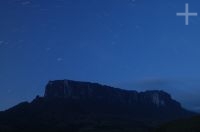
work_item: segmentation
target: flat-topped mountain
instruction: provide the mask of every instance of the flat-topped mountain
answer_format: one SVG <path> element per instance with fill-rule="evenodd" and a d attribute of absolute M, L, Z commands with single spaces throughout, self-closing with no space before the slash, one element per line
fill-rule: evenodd
<path fill-rule="evenodd" d="M 94 131 L 103 132 L 109 131 L 110 132 L 114 131 L 127 132 L 131 131 L 140 132 L 151 132 L 154 126 L 162 122 L 194 115 L 194 113 L 188 111 L 181 107 L 180 103 L 172 99 L 170 95 L 163 91 L 152 91 L 140 92 L 120 89 L 95 83 L 74 81 L 70 80 L 57 80 L 55 81 L 49 81 L 47 85 L 46 85 L 44 97 L 37 96 L 33 101 L 29 103 L 27 102 L 21 103 L 12 108 L 0 113 L 0 131 L 4 132 L 15 132 L 36 131 L 43 130 L 41 131 L 60 132 L 68 131 L 73 132 L 90 132 Z"/>
<path fill-rule="evenodd" d="M 49 82 L 46 87 L 44 97 L 47 98 L 61 98 L 78 100 L 78 99 L 82 100 L 86 100 L 90 99 L 100 101 L 104 101 L 112 103 L 112 102 L 125 104 L 138 105 L 147 105 L 147 104 L 158 107 L 162 108 L 173 107 L 173 109 L 181 109 L 181 105 L 177 101 L 173 100 L 169 94 L 163 91 L 153 91 L 139 92 L 131 90 L 125 90 L 108 86 L 97 84 L 99 83 L 81 82 L 69 80 L 57 80 L 55 81 L 49 81 Z"/>

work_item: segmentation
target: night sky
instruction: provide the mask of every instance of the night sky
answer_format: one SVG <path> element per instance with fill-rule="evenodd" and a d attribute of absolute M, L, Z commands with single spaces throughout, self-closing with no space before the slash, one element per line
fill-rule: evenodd
<path fill-rule="evenodd" d="M 138 83 L 155 85 L 165 90 L 159 82 L 175 83 L 171 88 L 172 94 L 183 91 L 187 94 L 187 98 L 193 97 L 197 97 L 198 90 L 200 94 L 200 0 L 98 0 L 0 0 L 0 110 L 6 109 L 22 101 L 31 100 L 37 95 L 43 95 L 45 85 L 49 80 L 62 79 L 66 79 L 96 82 L 113 86 L 120 86 L 131 89 L 129 84 L 134 84 L 133 89 Z M 190 17 L 188 26 L 185 25 L 185 18 L 176 16 L 176 12 L 185 12 L 185 3 L 189 3 L 189 11 L 199 13 L 198 17 Z M 195 103 L 186 106 L 193 108 L 200 108 L 200 102 L 195 98 Z M 142 86 L 140 90 L 149 89 Z M 181 99 L 181 95 L 173 98 Z M 177 86 L 177 82 L 182 85 Z"/>

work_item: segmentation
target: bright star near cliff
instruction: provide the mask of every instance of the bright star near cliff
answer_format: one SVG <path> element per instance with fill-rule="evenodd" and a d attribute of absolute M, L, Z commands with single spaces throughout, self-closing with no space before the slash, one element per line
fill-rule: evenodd
<path fill-rule="evenodd" d="M 185 25 L 189 25 L 189 16 L 198 16 L 198 13 L 190 13 L 189 10 L 189 5 L 187 2 L 185 5 L 185 13 L 178 13 L 175 15 L 180 16 L 185 16 Z"/>

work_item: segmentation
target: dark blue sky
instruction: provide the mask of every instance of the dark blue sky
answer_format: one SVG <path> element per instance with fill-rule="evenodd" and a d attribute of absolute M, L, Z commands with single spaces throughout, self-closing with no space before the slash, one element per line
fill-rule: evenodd
<path fill-rule="evenodd" d="M 115 0 L 19 0 L 0 0 L 0 86 L 0 110 L 10 107 L 19 102 L 32 99 L 38 94 L 42 95 L 44 91 L 44 87 L 48 80 L 61 79 L 68 79 L 97 82 L 105 84 L 114 85 L 126 82 L 136 82 L 146 80 L 189 80 L 200 80 L 200 35 L 200 0 Z M 185 12 L 185 3 L 189 3 L 189 11 L 199 13 L 199 17 L 190 17 L 189 26 L 185 26 L 185 17 L 176 17 L 176 12 Z M 198 87 L 191 88 L 194 92 Z"/>

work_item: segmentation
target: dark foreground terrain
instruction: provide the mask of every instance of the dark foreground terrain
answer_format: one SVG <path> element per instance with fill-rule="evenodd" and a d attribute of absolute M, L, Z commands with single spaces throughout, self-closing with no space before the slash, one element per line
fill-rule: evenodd
<path fill-rule="evenodd" d="M 159 128 L 158 128 L 156 132 L 200 132 L 200 116 L 196 116 L 188 119 L 184 119 L 173 121 L 169 123 L 167 123 L 163 125 Z"/>
<path fill-rule="evenodd" d="M 200 118 L 193 118 L 189 120 L 184 119 L 184 118 L 196 115 L 195 113 L 185 110 L 177 101 L 173 100 L 169 94 L 162 91 L 147 91 L 145 92 L 129 91 L 93 83 L 72 81 L 68 80 L 59 80 L 55 81 L 51 81 L 46 85 L 44 97 L 37 96 L 31 103 L 25 102 L 3 112 L 0 112 L 0 132 L 33 132 L 37 131 L 60 132 L 133 132 L 151 132 L 155 131 L 160 132 L 171 132 L 175 131 L 182 132 L 181 126 L 183 125 L 186 130 L 190 129 L 199 130 L 197 126 Z M 163 124 L 170 121 L 180 119 L 181 117 L 185 120 L 181 121 L 175 121 L 171 123 Z M 189 131 L 183 131 L 184 132 L 191 132 Z M 190 131 L 193 132 L 198 132 L 196 131 Z"/>

